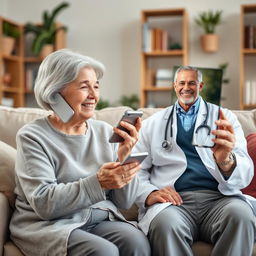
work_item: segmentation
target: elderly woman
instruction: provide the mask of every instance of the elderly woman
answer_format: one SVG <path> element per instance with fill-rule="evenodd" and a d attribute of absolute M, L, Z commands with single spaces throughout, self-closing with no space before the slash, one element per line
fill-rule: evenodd
<path fill-rule="evenodd" d="M 129 154 L 136 141 L 142 120 L 138 120 L 135 127 L 125 122 L 121 124 L 128 130 L 130 134 L 115 128 L 115 132 L 124 138 L 124 142 L 118 144 L 110 144 L 108 140 L 114 130 L 105 122 L 89 119 L 93 116 L 99 97 L 99 79 L 103 76 L 104 67 L 101 63 L 91 58 L 63 49 L 50 54 L 41 64 L 35 86 L 35 94 L 37 102 L 42 108 L 55 110 L 52 115 L 32 122 L 26 125 L 18 132 L 17 137 L 16 187 L 15 191 L 17 195 L 16 206 L 10 225 L 12 239 L 25 255 L 37 256 L 42 255 L 49 256 L 78 255 L 136 255 L 141 256 L 150 254 L 150 248 L 146 237 L 133 224 L 126 221 L 117 208 L 129 208 L 135 199 L 138 187 L 138 180 L 136 174 L 140 167 L 138 162 L 120 166 L 120 162 Z"/>

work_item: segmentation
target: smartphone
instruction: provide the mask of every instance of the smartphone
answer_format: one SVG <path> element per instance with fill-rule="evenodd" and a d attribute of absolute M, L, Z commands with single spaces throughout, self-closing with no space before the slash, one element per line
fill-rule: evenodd
<path fill-rule="evenodd" d="M 212 148 L 215 146 L 215 143 L 211 140 L 216 138 L 217 137 L 210 132 L 213 130 L 219 129 L 215 123 L 216 120 L 219 120 L 220 116 L 220 107 L 217 109 L 219 110 L 212 113 L 211 114 L 211 119 L 213 123 L 209 124 L 208 122 L 209 122 L 208 118 L 200 125 L 196 128 L 194 134 L 193 133 L 192 145 L 197 147 Z M 207 124 L 206 122 L 207 120 Z"/>
<path fill-rule="evenodd" d="M 121 165 L 124 165 L 129 163 L 136 162 L 142 163 L 144 159 L 148 156 L 148 152 L 142 152 L 140 153 L 133 153 L 129 155 L 126 159 L 121 162 Z"/>
<path fill-rule="evenodd" d="M 125 121 L 133 125 L 135 125 L 137 118 L 141 117 L 143 114 L 143 112 L 141 111 L 131 111 L 129 110 L 125 112 L 118 124 L 117 127 L 118 128 L 129 133 L 129 131 L 127 129 L 120 125 L 121 120 L 122 121 Z M 109 140 L 110 143 L 119 143 L 124 141 L 124 139 L 122 137 L 115 133 L 113 133 Z"/>
<path fill-rule="evenodd" d="M 50 104 L 50 105 L 53 110 L 60 118 L 64 123 L 67 123 L 71 118 L 74 114 L 74 111 L 66 101 L 61 95 L 60 93 L 57 93 L 55 97 L 56 101 L 56 103 L 54 104 Z"/>

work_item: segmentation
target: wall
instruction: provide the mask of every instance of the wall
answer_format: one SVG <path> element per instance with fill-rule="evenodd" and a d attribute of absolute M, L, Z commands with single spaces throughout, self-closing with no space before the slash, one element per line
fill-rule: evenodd
<path fill-rule="evenodd" d="M 58 20 L 68 25 L 69 30 L 67 40 L 67 44 L 69 48 L 93 57 L 103 62 L 106 67 L 106 73 L 101 83 L 101 95 L 103 99 L 107 99 L 113 102 L 117 101 L 122 94 L 139 93 L 140 73 L 140 48 L 141 44 L 140 35 L 140 12 L 144 9 L 184 8 L 188 11 L 190 24 L 189 27 L 190 32 L 189 39 L 189 64 L 199 66 L 216 67 L 220 64 L 228 62 L 229 64 L 226 77 L 230 78 L 230 84 L 224 86 L 223 91 L 223 96 L 227 99 L 223 102 L 223 106 L 235 109 L 239 109 L 239 56 L 240 34 L 239 26 L 240 18 L 240 4 L 255 4 L 255 0 L 238 0 L 228 1 L 219 0 L 211 1 L 193 0 L 189 1 L 183 0 L 131 0 L 127 1 L 113 0 L 72 0 L 70 8 L 65 10 L 59 16 Z M 25 22 L 29 21 L 40 22 L 42 10 L 50 10 L 62 1 L 52 0 L 37 1 L 33 0 L 7 0 L 1 0 L 0 7 L 0 15 L 4 15 L 19 22 Z M 199 37 L 202 32 L 199 27 L 195 24 L 194 19 L 198 13 L 210 9 L 219 9 L 223 10 L 224 23 L 217 28 L 217 32 L 220 37 L 220 50 L 216 53 L 212 54 L 202 52 L 199 45 Z M 6 3 L 8 8 L 7 14 L 1 10 L 1 5 L 6 6 Z"/>
<path fill-rule="evenodd" d="M 8 16 L 7 5 L 7 0 L 1 0 L 0 3 L 0 15 L 4 16 Z"/>

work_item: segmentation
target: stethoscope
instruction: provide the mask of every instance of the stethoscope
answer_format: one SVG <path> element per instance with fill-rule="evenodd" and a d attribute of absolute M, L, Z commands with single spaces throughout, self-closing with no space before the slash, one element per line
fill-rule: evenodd
<path fill-rule="evenodd" d="M 164 141 L 162 143 L 162 148 L 166 150 L 166 151 L 170 151 L 173 149 L 173 145 L 171 141 L 173 137 L 173 122 L 174 110 L 175 106 L 173 106 L 170 114 L 167 121 L 165 129 Z M 206 123 L 208 123 L 209 113 L 209 108 L 207 102 L 204 100 L 203 100 L 205 104 L 206 110 L 206 115 L 204 120 L 201 125 L 198 126 L 195 132 L 196 133 L 198 133 L 199 130 L 203 128 L 207 130 L 208 131 L 207 135 L 210 135 L 211 129 L 209 125 Z M 167 140 L 167 134 L 169 125 L 170 123 L 170 136 L 171 140 Z"/>

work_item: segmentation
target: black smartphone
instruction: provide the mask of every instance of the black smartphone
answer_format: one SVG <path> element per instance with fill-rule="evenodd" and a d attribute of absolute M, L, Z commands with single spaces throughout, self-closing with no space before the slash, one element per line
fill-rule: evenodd
<path fill-rule="evenodd" d="M 143 160 L 148 156 L 148 152 L 142 152 L 140 153 L 133 153 L 129 155 L 126 159 L 121 162 L 121 165 L 128 164 L 128 163 L 137 162 L 142 163 Z"/>
<path fill-rule="evenodd" d="M 135 125 L 137 118 L 141 117 L 143 114 L 143 112 L 141 111 L 133 111 L 129 110 L 125 112 L 118 124 L 117 127 L 118 128 L 129 133 L 129 131 L 127 129 L 120 125 L 121 120 L 122 121 L 125 121 L 133 125 Z M 113 133 L 109 140 L 110 143 L 119 143 L 124 141 L 124 139 L 122 137 L 115 133 Z"/>
<path fill-rule="evenodd" d="M 61 95 L 60 93 L 55 94 L 56 102 L 55 104 L 50 104 L 50 105 L 53 110 L 60 118 L 64 123 L 67 123 L 71 118 L 74 114 L 74 111 L 66 101 Z"/>

